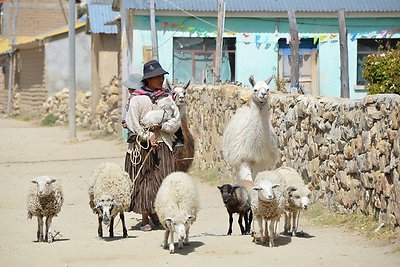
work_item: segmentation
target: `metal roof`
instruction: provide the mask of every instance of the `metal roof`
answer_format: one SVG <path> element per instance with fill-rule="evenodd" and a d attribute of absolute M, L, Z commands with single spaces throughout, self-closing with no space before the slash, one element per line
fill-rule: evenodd
<path fill-rule="evenodd" d="M 395 12 L 400 11 L 400 0 L 226 0 L 226 12 L 258 12 L 262 11 L 269 12 L 286 12 L 290 9 L 293 9 L 298 12 L 335 12 L 341 9 L 345 9 L 346 12 Z M 190 1 L 186 0 L 155 0 L 156 6 L 156 10 L 183 11 L 209 11 L 213 12 L 217 11 L 217 0 L 194 0 Z M 143 0 L 131 0 L 129 1 L 124 1 L 125 8 L 129 9 L 144 10 L 149 10 L 149 1 Z"/>
<path fill-rule="evenodd" d="M 116 24 L 113 25 L 115 18 L 119 16 L 119 12 L 112 11 L 112 1 L 98 0 L 93 0 L 88 2 L 88 12 L 90 28 L 91 32 L 95 33 L 118 34 L 118 28 Z"/>

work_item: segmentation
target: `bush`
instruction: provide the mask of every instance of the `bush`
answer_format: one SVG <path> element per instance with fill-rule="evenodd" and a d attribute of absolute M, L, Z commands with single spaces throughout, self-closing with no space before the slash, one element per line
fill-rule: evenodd
<path fill-rule="evenodd" d="M 53 126 L 57 120 L 57 118 L 54 114 L 50 113 L 48 115 L 41 120 L 41 125 L 44 126 Z"/>
<path fill-rule="evenodd" d="M 398 42 L 396 48 L 385 51 L 381 51 L 377 54 L 369 55 L 363 64 L 363 77 L 368 80 L 367 88 L 369 94 L 373 94 L 390 93 L 400 94 L 400 42 Z"/>

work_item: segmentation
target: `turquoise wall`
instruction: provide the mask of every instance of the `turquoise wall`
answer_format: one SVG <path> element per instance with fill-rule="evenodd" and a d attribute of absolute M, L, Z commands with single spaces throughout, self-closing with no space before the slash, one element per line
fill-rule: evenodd
<path fill-rule="evenodd" d="M 236 37 L 236 80 L 248 86 L 248 77 L 253 74 L 256 80 L 265 79 L 273 75 L 277 75 L 278 53 L 278 39 L 289 37 L 288 19 L 227 18 L 225 22 L 225 32 L 224 37 Z M 329 19 L 321 18 L 310 19 L 298 18 L 297 21 L 300 38 L 319 38 L 318 45 L 318 58 L 319 90 L 321 96 L 340 96 L 340 51 L 338 31 L 338 20 L 333 18 Z M 161 64 L 170 74 L 171 79 L 173 74 L 173 37 L 216 37 L 216 28 L 217 22 L 216 18 L 204 18 L 198 19 L 190 17 L 168 17 L 158 16 L 156 24 L 158 31 L 157 35 L 159 48 L 159 59 Z M 366 90 L 356 90 L 357 52 L 357 38 L 382 38 L 383 31 L 389 31 L 385 38 L 400 38 L 400 18 L 386 18 L 372 19 L 364 18 L 354 19 L 349 17 L 346 21 L 348 32 L 349 68 L 349 77 L 350 97 L 357 99 L 366 95 Z M 148 16 L 134 16 L 133 71 L 142 72 L 143 60 L 142 46 L 151 46 L 150 22 Z"/>

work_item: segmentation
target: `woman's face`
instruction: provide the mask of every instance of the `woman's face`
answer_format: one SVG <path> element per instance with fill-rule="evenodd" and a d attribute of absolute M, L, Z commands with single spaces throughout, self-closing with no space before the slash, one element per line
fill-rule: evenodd
<path fill-rule="evenodd" d="M 148 83 L 147 87 L 154 90 L 158 89 L 161 89 L 164 81 L 164 75 L 160 75 L 158 76 L 157 76 L 150 78 L 147 79 Z"/>

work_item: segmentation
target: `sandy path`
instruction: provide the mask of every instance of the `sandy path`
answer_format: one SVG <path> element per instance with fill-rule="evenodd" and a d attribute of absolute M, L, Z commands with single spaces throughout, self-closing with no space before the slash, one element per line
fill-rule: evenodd
<path fill-rule="evenodd" d="M 310 237 L 302 238 L 278 237 L 275 249 L 252 243 L 251 237 L 238 235 L 239 229 L 235 221 L 232 236 L 224 236 L 227 230 L 227 215 L 217 188 L 199 183 L 201 196 L 202 208 L 197 220 L 191 230 L 191 244 L 171 255 L 160 246 L 163 236 L 163 231 L 142 232 L 137 230 L 139 215 L 131 213 L 126 214 L 129 238 L 121 240 L 121 224 L 117 225 L 115 229 L 116 238 L 97 239 L 97 218 L 89 209 L 87 191 L 89 174 L 100 162 L 113 161 L 123 166 L 124 144 L 118 142 L 93 139 L 85 132 L 78 132 L 78 142 L 68 142 L 68 129 L 60 127 L 46 128 L 34 126 L 30 123 L 7 119 L 0 119 L 0 196 L 0 229 L 3 229 L 0 240 L 0 266 L 186 266 L 260 266 L 260 264 L 272 266 L 371 266 L 400 267 L 400 253 L 391 253 L 392 247 L 375 245 L 358 236 L 348 234 L 339 229 L 314 227 L 303 220 L 300 227 Z M 64 189 L 65 203 L 59 216 L 53 220 L 53 229 L 61 231 L 62 237 L 57 237 L 55 242 L 51 244 L 35 242 L 36 236 L 36 219 L 26 220 L 26 197 L 30 179 L 37 175 L 52 175 L 59 178 Z"/>

